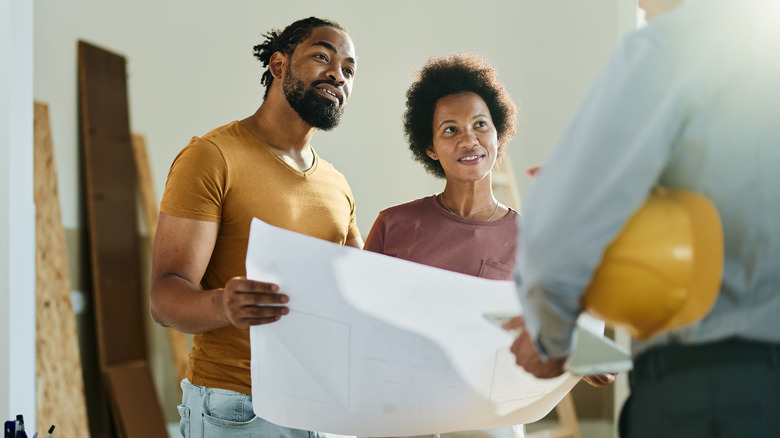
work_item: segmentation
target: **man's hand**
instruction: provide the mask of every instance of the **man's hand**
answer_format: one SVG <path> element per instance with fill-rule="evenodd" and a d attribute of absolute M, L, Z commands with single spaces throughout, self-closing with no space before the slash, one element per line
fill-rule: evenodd
<path fill-rule="evenodd" d="M 251 280 L 241 277 L 234 277 L 227 282 L 222 292 L 222 310 L 227 320 L 233 325 L 239 328 L 244 328 L 254 325 L 268 324 L 277 321 L 284 315 L 289 314 L 289 308 L 281 305 L 289 302 L 289 296 L 279 293 L 279 285 Z"/>
<path fill-rule="evenodd" d="M 519 335 L 512 345 L 510 350 L 516 355 L 516 363 L 528 372 L 538 378 L 551 378 L 559 376 L 564 372 L 563 366 L 567 358 L 549 359 L 543 360 L 536 349 L 534 342 L 529 336 L 522 316 L 518 316 L 510 319 L 502 323 L 502 327 L 507 330 L 521 330 Z"/>

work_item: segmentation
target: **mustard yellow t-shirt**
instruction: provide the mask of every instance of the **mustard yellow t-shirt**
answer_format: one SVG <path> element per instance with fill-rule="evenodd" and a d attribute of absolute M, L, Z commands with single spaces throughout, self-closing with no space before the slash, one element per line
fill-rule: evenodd
<path fill-rule="evenodd" d="M 356 223 L 353 195 L 344 176 L 315 153 L 311 169 L 301 172 L 288 165 L 268 147 L 236 120 L 210 132 L 201 138 L 196 137 L 178 154 L 170 169 L 160 208 L 161 212 L 173 216 L 221 223 L 212 256 L 201 282 L 202 290 L 220 288 L 232 277 L 245 275 L 245 261 L 251 219 L 255 217 L 275 226 L 333 242 L 343 244 L 359 235 Z M 187 377 L 193 384 L 236 391 L 251 395 L 249 330 L 230 326 L 194 336 L 194 347 L 190 354 Z"/>

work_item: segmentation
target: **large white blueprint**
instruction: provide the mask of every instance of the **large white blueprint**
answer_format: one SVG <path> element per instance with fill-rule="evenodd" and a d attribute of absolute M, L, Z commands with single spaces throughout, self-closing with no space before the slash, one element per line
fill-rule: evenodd
<path fill-rule="evenodd" d="M 579 380 L 568 373 L 551 380 L 538 380 L 515 365 L 510 349 L 511 336 L 482 316 L 486 313 L 520 308 L 513 283 L 472 277 L 335 244 L 273 227 L 255 219 L 252 224 L 247 254 L 247 276 L 251 279 L 274 282 L 290 297 L 290 313 L 276 323 L 251 327 L 251 372 L 254 413 L 276 424 L 302 429 L 357 436 L 400 436 L 493 428 L 533 422 L 547 414 Z"/>

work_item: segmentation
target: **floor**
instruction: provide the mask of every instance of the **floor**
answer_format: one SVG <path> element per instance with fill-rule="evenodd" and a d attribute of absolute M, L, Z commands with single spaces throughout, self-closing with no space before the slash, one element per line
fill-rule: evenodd
<path fill-rule="evenodd" d="M 611 438 L 615 437 L 612 423 L 605 421 L 587 421 L 579 420 L 581 438 Z M 558 425 L 554 422 L 547 422 L 543 421 L 526 426 L 526 433 L 529 434 L 536 431 L 541 431 L 551 429 Z M 168 434 L 170 438 L 180 438 L 178 427 L 178 423 L 167 423 Z M 543 433 L 540 438 L 545 436 Z"/>
<path fill-rule="evenodd" d="M 581 438 L 616 438 L 617 436 L 612 422 L 602 420 L 598 421 L 592 420 L 580 420 L 579 423 Z M 526 426 L 526 435 L 536 432 L 553 429 L 557 426 L 557 422 L 549 422 L 543 421 Z M 535 435 L 535 437 L 544 438 L 548 436 L 541 433 L 539 435 Z"/>

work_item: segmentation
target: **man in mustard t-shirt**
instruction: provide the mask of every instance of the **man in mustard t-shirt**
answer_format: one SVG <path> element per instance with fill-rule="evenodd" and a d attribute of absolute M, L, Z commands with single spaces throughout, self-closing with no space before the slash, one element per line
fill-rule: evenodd
<path fill-rule="evenodd" d="M 181 151 L 172 164 L 164 192 L 153 252 L 151 283 L 151 315 L 158 324 L 195 335 L 186 378 L 182 381 L 183 399 L 180 407 L 182 435 L 190 437 L 235 436 L 311 437 L 319 434 L 273 425 L 253 413 L 251 397 L 249 326 L 275 322 L 290 311 L 284 304 L 290 300 L 276 285 L 245 279 L 245 258 L 251 219 L 255 217 L 279 227 L 342 244 L 362 248 L 362 240 L 356 225 L 354 201 L 345 177 L 315 153 L 309 142 L 316 129 L 330 130 L 336 126 L 351 93 L 356 66 L 355 50 L 349 34 L 335 22 L 311 17 L 266 34 L 266 40 L 254 48 L 255 55 L 267 69 L 260 80 L 266 87 L 264 101 L 253 115 L 218 128 L 192 141 Z"/>

